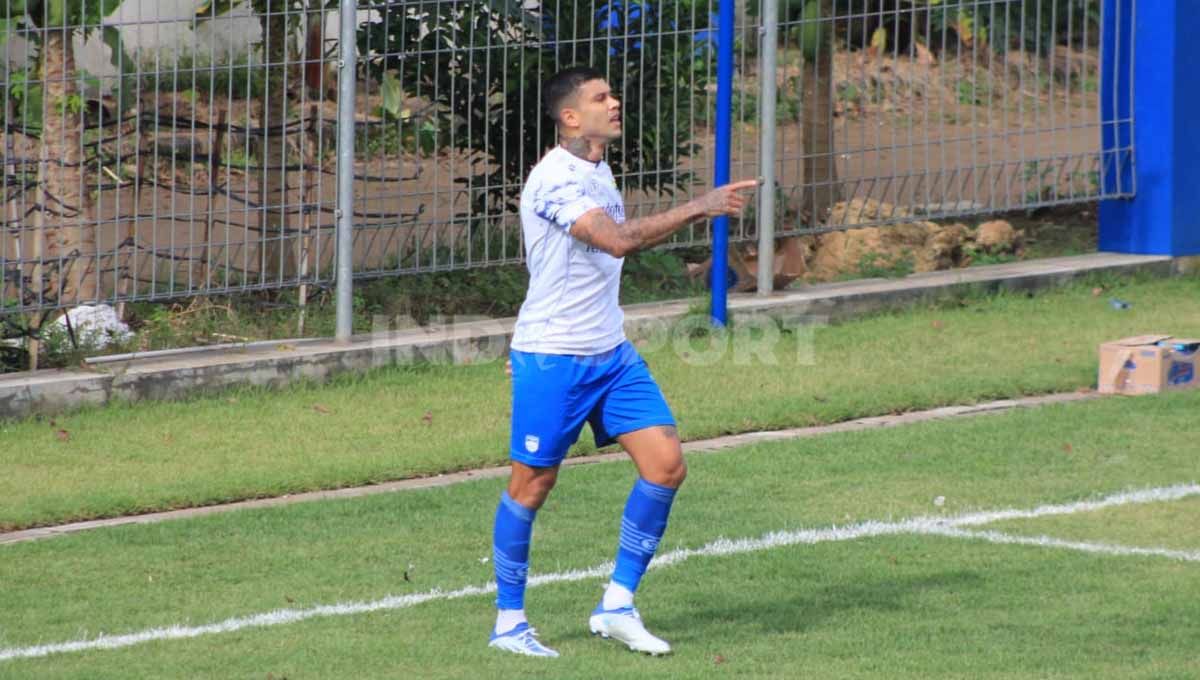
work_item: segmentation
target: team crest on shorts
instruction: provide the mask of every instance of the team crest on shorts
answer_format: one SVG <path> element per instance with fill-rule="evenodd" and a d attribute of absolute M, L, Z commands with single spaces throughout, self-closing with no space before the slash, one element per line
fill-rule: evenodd
<path fill-rule="evenodd" d="M 526 435 L 525 440 L 525 448 L 530 453 L 535 453 L 539 450 L 540 441 L 539 437 L 532 435 Z"/>

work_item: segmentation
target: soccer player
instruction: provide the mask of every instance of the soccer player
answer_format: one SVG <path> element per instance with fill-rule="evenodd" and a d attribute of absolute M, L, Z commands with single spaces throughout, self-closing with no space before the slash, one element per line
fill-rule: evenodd
<path fill-rule="evenodd" d="M 672 502 L 687 473 L 671 410 L 641 357 L 625 337 L 618 295 L 623 256 L 657 244 L 687 224 L 718 216 L 739 214 L 748 199 L 739 192 L 755 188 L 756 179 L 729 184 L 667 211 L 626 221 L 622 199 L 611 171 L 603 159 L 606 146 L 621 135 L 620 103 L 599 71 L 575 66 L 553 75 L 543 87 L 545 110 L 557 125 L 560 145 L 549 151 L 531 171 L 519 201 L 530 282 L 516 325 L 510 351 L 512 385 L 511 478 L 496 511 L 493 542 L 498 614 L 488 645 L 510 652 L 553 658 L 559 654 L 539 641 L 524 614 L 524 599 L 533 521 L 557 480 L 559 466 L 586 421 L 590 424 L 598 447 L 618 442 L 632 459 L 639 473 L 620 520 L 620 538 L 612 580 L 589 619 L 590 632 L 621 641 L 631 649 L 656 655 L 670 653 L 670 645 L 647 631 L 634 604 L 634 594 L 666 528 Z"/>

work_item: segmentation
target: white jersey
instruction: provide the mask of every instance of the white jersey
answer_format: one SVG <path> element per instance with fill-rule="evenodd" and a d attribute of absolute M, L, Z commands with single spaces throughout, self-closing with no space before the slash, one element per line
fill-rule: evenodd
<path fill-rule="evenodd" d="M 591 209 L 602 208 L 617 224 L 625 221 L 623 201 L 610 168 L 602 161 L 594 163 L 579 158 L 560 147 L 554 147 L 531 171 L 520 198 L 520 212 L 530 284 L 518 316 L 511 347 L 519 351 L 553 354 L 592 355 L 613 349 L 624 341 L 623 313 L 618 304 L 619 287 L 623 258 L 616 258 L 571 236 L 569 230 L 576 220 Z"/>

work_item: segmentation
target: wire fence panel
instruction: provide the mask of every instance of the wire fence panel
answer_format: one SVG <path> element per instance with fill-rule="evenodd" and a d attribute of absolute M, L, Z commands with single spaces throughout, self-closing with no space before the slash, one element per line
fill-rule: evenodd
<path fill-rule="evenodd" d="M 119 301 L 168 298 L 297 286 L 327 279 L 334 208 L 333 126 L 337 123 L 326 64 L 325 11 L 280 0 L 258 0 L 252 7 L 219 2 L 161 3 L 154 0 L 66 0 L 66 16 L 46 16 L 13 15 L 13 2 L 1 18 L 0 86 L 4 96 L 4 312 L 50 310 L 98 300 Z"/>
<path fill-rule="evenodd" d="M 359 175 L 356 210 L 366 217 L 356 223 L 358 271 L 371 276 L 521 261 L 523 253 L 517 203 L 525 175 L 557 139 L 553 124 L 542 109 L 540 84 L 558 69 L 583 63 L 601 70 L 623 103 L 624 136 L 609 149 L 608 161 L 627 196 L 629 216 L 662 209 L 711 182 L 715 59 L 714 5 L 709 2 L 644 2 L 577 0 L 528 0 L 521 2 L 486 0 L 404 0 L 359 3 L 369 16 L 359 35 L 359 60 L 369 88 L 360 96 Z M 681 241 L 706 239 L 694 233 L 681 236 Z"/>
<path fill-rule="evenodd" d="M 336 159 L 338 0 L 63 0 L 67 16 L 26 16 L 6 2 L 0 20 L 0 78 L 4 124 L 0 315 L 51 311 L 84 302 L 151 300 L 286 288 L 297 289 L 299 301 L 334 278 L 337 173 L 354 173 L 353 261 L 358 278 L 520 262 L 524 258 L 517 204 L 525 174 L 557 139 L 539 96 L 542 80 L 565 65 L 589 64 L 603 71 L 623 103 L 624 135 L 607 154 L 633 216 L 664 209 L 703 190 L 713 179 L 717 43 L 717 0 L 358 0 L 356 21 L 358 86 L 354 167 L 339 168 Z M 1132 160 L 1131 147 L 1100 152 L 1101 128 L 1128 121 L 1101 120 L 1099 94 L 1101 44 L 1100 0 L 780 0 L 779 43 L 760 46 L 758 1 L 737 4 L 732 177 L 755 177 L 763 157 L 777 167 L 776 233 L 799 234 L 1001 211 L 1132 195 L 1136 188 L 1120 181 Z M 759 49 L 776 50 L 777 142 L 774 149 L 759 149 Z M 682 230 L 666 247 L 709 244 L 708 224 Z M 731 241 L 755 239 L 755 218 L 731 221 Z M 1116 17 L 1117 31 L 1128 31 L 1133 17 Z"/>
<path fill-rule="evenodd" d="M 811 233 L 849 228 L 1008 211 L 1132 195 L 1135 188 L 1103 182 L 1118 164 L 1132 164 L 1132 148 L 1121 149 L 1101 163 L 1101 127 L 1118 122 L 1100 120 L 1100 0 L 814 0 L 785 4 L 780 17 L 778 140 L 776 154 L 782 209 L 778 233 Z"/>

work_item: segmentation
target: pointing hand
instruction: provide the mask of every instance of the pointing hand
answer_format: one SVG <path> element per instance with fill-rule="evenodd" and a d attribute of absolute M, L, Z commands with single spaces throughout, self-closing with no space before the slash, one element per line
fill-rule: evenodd
<path fill-rule="evenodd" d="M 724 185 L 706 193 L 697 200 L 706 217 L 735 216 L 741 213 L 749 199 L 740 192 L 754 190 L 759 184 L 759 180 L 744 180 Z"/>

